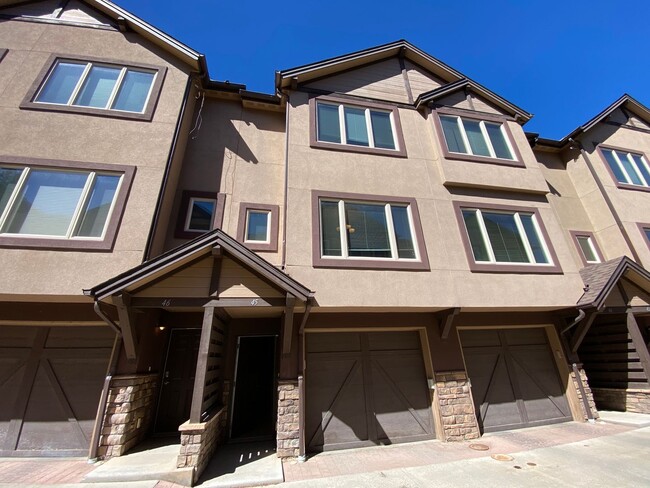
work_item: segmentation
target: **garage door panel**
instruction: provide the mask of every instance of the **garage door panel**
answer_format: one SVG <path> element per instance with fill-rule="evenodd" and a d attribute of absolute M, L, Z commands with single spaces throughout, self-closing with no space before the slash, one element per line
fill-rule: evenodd
<path fill-rule="evenodd" d="M 307 405 L 307 439 L 309 450 L 325 450 L 433 437 L 433 427 L 425 371 L 417 332 L 399 333 L 372 333 L 326 334 L 308 334 L 307 339 L 307 360 L 306 383 Z M 341 342 L 340 348 L 336 345 L 339 338 Z M 358 344 L 359 350 L 353 351 Z"/>
<path fill-rule="evenodd" d="M 310 447 L 317 448 L 326 444 L 340 444 L 366 438 L 368 434 L 365 413 L 365 394 L 360 359 L 340 359 L 329 357 L 318 357 L 311 363 L 308 378 L 312 386 L 309 392 L 310 406 L 306 420 L 307 434 L 307 442 Z"/>
<path fill-rule="evenodd" d="M 570 420 L 571 416 L 570 411 L 544 328 L 523 328 L 517 329 L 491 330 L 489 334 L 482 334 L 486 331 L 462 330 L 460 335 L 467 369 L 471 382 L 475 405 L 484 431 L 488 432 Z M 477 345 L 481 339 L 489 339 L 489 343 L 484 346 Z M 501 343 L 498 347 L 494 345 L 495 333 Z"/>
<path fill-rule="evenodd" d="M 4 347 L 0 352 L 0 415 L 0 455 L 6 455 L 81 455 L 87 451 L 102 386 L 115 334 L 107 327 L 64 327 L 60 328 L 30 327 L 2 327 L 0 331 L 0 337 L 7 338 L 14 347 Z"/>
<path fill-rule="evenodd" d="M 378 438 L 396 441 L 404 437 L 422 436 L 429 435 L 432 431 L 430 419 L 430 410 L 427 391 L 422 388 L 421 379 L 424 371 L 420 371 L 422 360 L 416 356 L 411 357 L 383 358 L 376 358 L 372 360 L 372 389 Z M 414 372 L 421 373 L 414 376 Z"/>

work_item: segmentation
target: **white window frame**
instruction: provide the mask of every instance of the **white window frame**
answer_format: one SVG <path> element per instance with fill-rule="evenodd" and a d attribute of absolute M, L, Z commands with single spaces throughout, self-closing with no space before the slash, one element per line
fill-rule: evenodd
<path fill-rule="evenodd" d="M 214 218 L 217 208 L 217 201 L 216 199 L 196 197 L 190 197 L 190 199 L 186 215 L 185 223 L 184 227 L 184 231 L 189 232 L 208 232 L 213 230 L 214 224 Z M 210 227 L 208 230 L 198 229 L 194 229 L 190 227 L 191 219 L 193 208 L 195 202 L 211 202 L 214 204 L 213 211 L 210 222 Z"/>
<path fill-rule="evenodd" d="M 70 60 L 63 58 L 56 61 L 34 97 L 34 103 L 53 106 L 61 106 L 78 107 L 128 113 L 136 113 L 143 114 L 146 110 L 159 73 L 155 70 L 113 65 L 107 63 L 95 62 L 87 62 L 75 60 Z M 104 67 L 112 69 L 120 69 L 120 72 L 105 107 L 97 107 L 86 105 L 74 104 L 90 72 L 93 67 Z M 75 87 L 72 92 L 70 97 L 66 103 L 43 102 L 38 100 L 42 92 L 49 82 L 56 69 L 60 63 L 64 63 L 80 65 L 85 65 L 84 70 L 80 76 Z M 154 74 L 148 92 L 141 111 L 132 111 L 113 108 L 113 105 L 118 94 L 125 76 L 128 71 Z"/>
<path fill-rule="evenodd" d="M 265 244 L 270 244 L 271 240 L 271 226 L 272 212 L 269 210 L 264 210 L 252 208 L 247 208 L 246 211 L 245 227 L 244 232 L 244 243 Z M 258 240 L 248 239 L 249 217 L 252 212 L 262 214 L 266 214 L 267 219 L 266 236 L 265 240 Z"/>
<path fill-rule="evenodd" d="M 579 250 L 584 258 L 585 262 L 589 264 L 597 264 L 602 262 L 600 255 L 594 244 L 592 237 L 590 235 L 582 234 L 576 234 L 575 238 L 578 243 Z M 580 244 L 580 239 L 586 239 L 587 244 L 593 254 L 596 258 L 596 260 L 589 260 L 587 256 L 584 253 L 581 245 Z"/>
<path fill-rule="evenodd" d="M 516 153 L 508 136 L 503 123 L 498 122 L 481 120 L 446 113 L 442 113 L 439 118 L 447 117 L 450 118 L 455 118 L 464 144 L 468 152 L 459 152 L 453 151 L 448 147 L 446 136 L 444 132 L 444 127 L 441 122 L 440 126 L 443 133 L 442 136 L 448 151 L 454 154 L 465 154 L 479 157 L 497 159 L 508 161 L 517 161 Z M 472 120 L 479 123 L 479 126 L 490 155 L 488 156 L 473 153 L 467 134 L 464 127 L 463 120 Z M 486 123 L 499 126 L 500 131 L 513 158 L 503 158 L 496 155 L 493 145 L 486 128 Z"/>
<path fill-rule="evenodd" d="M 615 178 L 619 183 L 640 187 L 650 187 L 650 181 L 646 181 L 643 175 L 639 169 L 636 161 L 632 157 L 632 155 L 638 156 L 648 172 L 650 173 L 650 166 L 644 155 L 639 153 L 635 153 L 630 151 L 625 151 L 603 147 L 602 152 L 611 152 L 616 163 L 621 172 L 624 176 L 626 181 L 619 181 L 614 174 Z M 632 167 L 636 175 L 643 184 L 641 185 L 634 183 L 630 177 L 629 173 L 619 157 L 624 155 Z M 609 165 L 607 160 L 604 161 Z"/>
<path fill-rule="evenodd" d="M 322 197 L 319 200 L 319 206 L 320 244 L 319 242 L 321 259 L 344 260 L 351 259 L 355 260 L 376 261 L 382 261 L 417 262 L 421 259 L 415 227 L 412 212 L 411 204 L 391 203 L 376 201 L 346 199 L 342 199 Z M 383 205 L 384 207 L 391 254 L 390 258 L 385 257 L 349 256 L 346 231 L 349 226 L 346 221 L 345 216 L 345 203 L 352 203 L 376 205 Z M 333 202 L 338 204 L 339 227 L 338 225 L 341 247 L 341 256 L 336 256 L 326 255 L 323 253 L 322 206 L 322 202 Z M 391 209 L 392 206 L 406 208 L 411 236 L 414 248 L 415 258 L 400 258 L 398 253 L 397 240 L 395 232 Z"/>
<path fill-rule="evenodd" d="M 21 174 L 4 209 L 0 215 L 0 236 L 23 238 L 28 238 L 92 241 L 102 241 L 105 237 L 124 179 L 124 175 L 105 171 L 95 171 L 71 168 L 59 168 L 32 166 L 23 166 Z M 30 234 L 3 232 L 2 230 L 5 226 L 20 195 L 32 170 L 39 170 L 64 173 L 87 173 L 86 182 L 78 201 L 66 233 L 62 236 L 39 234 Z M 74 235 L 81 224 L 80 218 L 82 210 L 90 197 L 95 182 L 98 175 L 119 176 L 119 180 L 116 188 L 114 197 L 105 220 L 101 236 L 97 237 L 81 236 Z M 9 166 L 0 165 L 0 167 L 15 169 L 22 169 Z"/>
<path fill-rule="evenodd" d="M 537 266 L 550 267 L 554 266 L 552 256 L 545 238 L 537 219 L 537 215 L 533 212 L 527 212 L 499 210 L 493 210 L 487 207 L 483 210 L 489 213 L 496 213 L 513 216 L 521 240 L 524 246 L 528 262 L 517 262 L 497 261 L 494 252 L 485 224 L 483 217 L 482 209 L 464 207 L 461 210 L 461 216 L 463 211 L 475 211 L 482 238 L 488 254 L 489 260 L 485 261 L 476 260 L 472 252 L 472 256 L 476 264 L 490 264 L 508 266 Z M 528 215 L 532 217 L 532 222 L 541 244 L 543 251 L 548 262 L 546 263 L 537 263 L 521 219 L 521 215 Z M 463 221 L 469 245 L 471 246 L 471 239 L 464 217 Z"/>
<path fill-rule="evenodd" d="M 365 107 L 329 101 L 322 101 L 318 100 L 316 103 L 316 139 L 319 143 L 334 144 L 345 146 L 364 148 L 369 148 L 388 151 L 400 151 L 399 142 L 397 134 L 393 110 L 389 110 Z M 367 146 L 347 143 L 347 134 L 345 124 L 345 116 L 344 111 L 346 107 L 364 111 L 369 145 Z M 329 141 L 324 141 L 319 139 L 318 112 L 320 105 L 328 105 L 332 107 L 337 107 L 338 111 L 340 135 L 340 143 Z M 371 112 L 385 113 L 389 114 L 391 129 L 391 133 L 393 138 L 394 148 L 384 148 L 375 146 L 374 138 L 372 129 Z"/>

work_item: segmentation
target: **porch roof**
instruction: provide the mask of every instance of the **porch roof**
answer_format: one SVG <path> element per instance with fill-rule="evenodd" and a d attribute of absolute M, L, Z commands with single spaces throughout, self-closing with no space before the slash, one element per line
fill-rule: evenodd
<path fill-rule="evenodd" d="M 148 261 L 89 289 L 83 290 L 84 294 L 93 298 L 97 301 L 133 288 L 143 286 L 154 280 L 172 273 L 189 262 L 211 252 L 214 247 L 221 247 L 234 260 L 250 269 L 280 289 L 294 296 L 299 300 L 305 302 L 314 295 L 312 291 L 273 265 L 221 230 L 216 229 Z"/>

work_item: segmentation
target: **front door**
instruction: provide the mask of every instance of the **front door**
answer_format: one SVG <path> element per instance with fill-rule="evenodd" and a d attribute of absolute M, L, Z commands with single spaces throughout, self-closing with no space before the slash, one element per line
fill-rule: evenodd
<path fill-rule="evenodd" d="M 254 439 L 273 438 L 275 431 L 276 410 L 275 363 L 276 336 L 252 336 L 238 338 L 238 345 L 231 428 L 231 439 L 243 440 Z"/>
<path fill-rule="evenodd" d="M 159 403 L 155 426 L 155 433 L 178 433 L 178 426 L 189 419 L 199 346 L 201 333 L 201 329 L 171 329 L 170 337 L 163 376 Z"/>

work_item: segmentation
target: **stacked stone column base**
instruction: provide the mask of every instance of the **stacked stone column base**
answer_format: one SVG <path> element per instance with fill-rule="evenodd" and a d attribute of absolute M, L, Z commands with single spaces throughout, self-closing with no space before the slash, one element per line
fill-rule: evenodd
<path fill-rule="evenodd" d="M 579 368 L 579 378 L 577 378 L 575 372 L 571 370 L 571 377 L 576 390 L 584 420 L 589 418 L 580 386 L 581 384 L 584 391 L 591 416 L 594 419 L 600 418 L 598 412 L 592 391 L 589 385 L 586 373 L 583 368 Z"/>
<path fill-rule="evenodd" d="M 98 456 L 105 459 L 122 455 L 145 438 L 153 420 L 155 394 L 158 376 L 154 374 L 147 374 L 143 375 L 123 375 L 113 377 L 110 384 L 103 424 L 99 443 Z"/>
<path fill-rule="evenodd" d="M 277 453 L 278 457 L 295 457 L 299 455 L 299 404 L 300 400 L 299 389 L 297 380 L 280 381 L 278 385 L 278 406 L 277 429 Z"/>
<path fill-rule="evenodd" d="M 447 441 L 458 441 L 475 439 L 481 436 L 475 413 L 468 377 L 464 371 L 453 371 L 436 373 L 436 384 L 437 396 L 439 403 L 443 430 L 442 438 Z"/>

